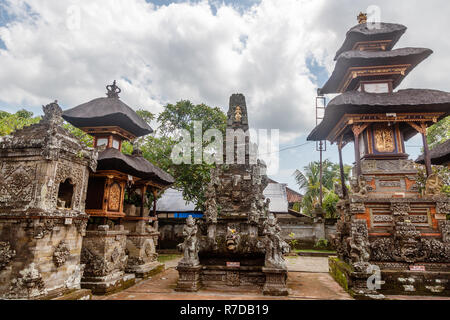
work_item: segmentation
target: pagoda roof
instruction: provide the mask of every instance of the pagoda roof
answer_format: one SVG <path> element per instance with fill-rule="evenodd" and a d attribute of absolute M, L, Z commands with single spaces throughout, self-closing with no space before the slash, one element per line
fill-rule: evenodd
<path fill-rule="evenodd" d="M 117 126 L 127 131 L 137 137 L 145 135 L 153 132 L 153 130 L 141 117 L 137 115 L 135 111 L 118 98 L 112 97 L 102 97 L 90 101 L 68 110 L 64 111 L 62 117 L 67 121 L 78 128 L 89 127 L 94 127 Z"/>
<path fill-rule="evenodd" d="M 346 51 L 353 50 L 355 46 L 358 42 L 379 41 L 384 40 L 388 40 L 385 50 L 391 50 L 405 32 L 407 28 L 403 25 L 399 24 L 385 23 L 380 23 L 378 28 L 368 28 L 367 23 L 362 23 L 364 24 L 359 24 L 353 27 L 347 32 L 345 41 L 341 47 L 336 53 L 334 60 L 337 60 L 340 54 Z"/>
<path fill-rule="evenodd" d="M 324 117 L 321 123 L 313 129 L 307 138 L 308 141 L 314 141 L 325 140 L 329 134 L 345 114 L 375 114 L 400 113 L 445 112 L 439 119 L 450 114 L 450 93 L 437 90 L 421 89 L 408 89 L 390 93 L 370 93 L 355 91 L 346 92 L 336 97 L 330 101 L 325 109 Z M 406 140 L 413 136 L 416 132 L 408 126 L 404 134 Z"/>
<path fill-rule="evenodd" d="M 449 140 L 434 146 L 430 151 L 430 155 L 431 163 L 435 165 L 441 165 L 445 164 L 450 163 L 450 138 Z M 417 163 L 424 164 L 424 154 L 422 154 L 414 161 Z"/>
<path fill-rule="evenodd" d="M 393 88 L 397 87 L 408 73 L 427 57 L 433 53 L 432 50 L 425 48 L 413 48 L 409 47 L 388 51 L 360 51 L 354 50 L 345 52 L 339 55 L 335 68 L 331 76 L 324 86 L 320 91 L 321 94 L 337 93 L 341 84 L 350 68 L 378 67 L 379 66 L 385 68 L 393 67 L 401 65 L 410 65 L 400 74 L 394 79 Z"/>
<path fill-rule="evenodd" d="M 108 148 L 98 153 L 98 161 L 97 170 L 114 170 L 128 174 L 146 180 L 153 180 L 162 185 L 171 185 L 175 180 L 171 175 L 151 163 L 141 156 L 139 155 L 127 155 L 114 148 Z"/>

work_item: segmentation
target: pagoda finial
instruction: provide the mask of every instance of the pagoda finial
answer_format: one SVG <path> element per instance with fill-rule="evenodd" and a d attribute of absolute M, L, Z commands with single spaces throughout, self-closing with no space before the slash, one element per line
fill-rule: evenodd
<path fill-rule="evenodd" d="M 357 18 L 358 19 L 358 23 L 360 24 L 364 24 L 367 23 L 367 13 L 360 12 Z"/>
<path fill-rule="evenodd" d="M 121 90 L 116 84 L 116 80 L 114 80 L 112 85 L 107 85 L 106 88 L 109 91 L 106 93 L 109 98 L 119 98 L 119 95 L 118 95 L 121 91 Z"/>

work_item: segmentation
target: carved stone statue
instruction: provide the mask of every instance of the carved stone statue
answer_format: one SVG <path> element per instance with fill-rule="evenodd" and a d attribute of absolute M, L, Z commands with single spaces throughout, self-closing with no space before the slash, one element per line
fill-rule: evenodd
<path fill-rule="evenodd" d="M 179 244 L 179 248 L 183 253 L 183 257 L 179 264 L 183 266 L 196 266 L 200 264 L 198 254 L 199 249 L 197 235 L 198 228 L 194 219 L 190 216 L 186 219 L 186 224 L 183 229 L 183 235 L 185 239 L 183 243 Z"/>
<path fill-rule="evenodd" d="M 264 229 L 263 233 L 266 237 L 266 248 L 265 263 L 265 267 L 270 268 L 276 268 L 286 270 L 287 268 L 286 263 L 284 259 L 283 254 L 289 252 L 289 246 L 281 237 L 281 229 L 277 222 L 276 217 L 271 213 L 268 217 L 264 224 Z"/>
<path fill-rule="evenodd" d="M 339 182 L 335 182 L 337 183 L 334 183 L 334 191 L 338 196 L 341 199 L 343 199 L 344 196 L 342 186 Z"/>
<path fill-rule="evenodd" d="M 257 208 L 256 201 L 255 201 L 251 203 L 251 206 L 250 211 L 248 217 L 248 221 L 251 223 L 258 224 L 259 220 L 259 212 Z"/>
<path fill-rule="evenodd" d="M 350 252 L 350 258 L 355 271 L 360 272 L 365 272 L 369 266 L 370 252 L 370 244 L 368 238 L 368 233 L 367 224 L 365 220 L 356 220 L 352 222 L 351 231 L 351 237 L 349 242 Z"/>
<path fill-rule="evenodd" d="M 226 242 L 226 244 L 227 250 L 232 252 L 236 250 L 238 245 L 239 240 L 239 236 L 237 232 L 237 229 L 233 228 L 227 227 Z"/>
<path fill-rule="evenodd" d="M 209 183 L 206 192 L 206 200 L 204 205 L 205 207 L 205 217 L 207 222 L 210 223 L 217 223 L 217 205 L 215 197 L 215 190 L 214 185 L 211 183 Z"/>

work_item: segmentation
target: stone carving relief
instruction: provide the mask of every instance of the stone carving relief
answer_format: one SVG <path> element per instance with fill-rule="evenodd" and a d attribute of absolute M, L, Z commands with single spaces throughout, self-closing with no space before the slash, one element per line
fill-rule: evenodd
<path fill-rule="evenodd" d="M 0 207 L 5 207 L 9 206 L 20 207 L 19 203 L 28 202 L 32 201 L 35 187 L 36 164 L 17 162 L 12 163 L 2 162 L 0 172 Z"/>
<path fill-rule="evenodd" d="M 36 267 L 34 263 L 31 263 L 28 268 L 26 268 L 19 272 L 18 278 L 12 280 L 11 283 L 8 298 L 13 299 L 30 298 L 46 294 L 47 292 L 45 288 L 43 280 L 41 275 L 39 271 Z"/>
<path fill-rule="evenodd" d="M 183 229 L 184 242 L 178 245 L 178 247 L 183 253 L 183 257 L 179 264 L 179 265 L 184 266 L 196 266 L 200 264 L 198 256 L 199 248 L 197 236 L 198 228 L 194 219 L 190 215 L 186 220 L 186 224 Z"/>
<path fill-rule="evenodd" d="M 278 224 L 276 217 L 271 213 L 268 217 L 264 223 L 264 229 L 263 233 L 266 237 L 266 244 L 265 267 L 272 268 L 287 270 L 286 263 L 283 254 L 289 252 L 290 248 L 288 244 L 282 239 L 281 234 L 281 228 Z"/>
<path fill-rule="evenodd" d="M 364 213 L 366 209 L 364 203 L 362 202 L 351 202 L 350 205 L 350 213 L 354 214 L 357 213 Z"/>
<path fill-rule="evenodd" d="M 27 229 L 28 227 L 31 231 L 32 235 L 35 239 L 41 239 L 45 237 L 46 235 L 51 233 L 56 225 L 58 224 L 58 219 L 44 219 L 46 218 L 39 220 L 30 220 L 29 219 Z"/>
<path fill-rule="evenodd" d="M 204 204 L 205 208 L 205 215 L 207 223 L 217 223 L 217 211 L 216 194 L 213 180 L 208 184 L 206 192 L 206 200 Z"/>
<path fill-rule="evenodd" d="M 53 254 L 53 261 L 57 268 L 65 264 L 70 255 L 70 251 L 65 242 L 61 241 L 56 248 Z"/>
<path fill-rule="evenodd" d="M 439 224 L 439 228 L 442 235 L 442 241 L 445 243 L 450 243 L 450 220 L 446 220 L 444 221 L 440 221 Z"/>
<path fill-rule="evenodd" d="M 408 216 L 408 214 L 411 210 L 409 203 L 405 202 L 391 202 L 390 210 L 394 216 Z"/>
<path fill-rule="evenodd" d="M 419 233 L 411 222 L 408 220 L 404 222 L 396 222 L 394 234 L 394 237 L 384 237 L 376 240 L 371 243 L 371 260 L 387 262 L 393 261 L 411 263 L 415 263 L 423 261 L 441 263 L 450 262 L 450 244 L 446 242 L 448 234 L 441 229 L 443 236 L 443 242 L 436 239 L 429 239 L 421 237 Z"/>
<path fill-rule="evenodd" d="M 443 182 L 441 178 L 436 174 L 430 174 L 426 181 L 425 188 L 425 195 L 433 196 L 435 195 L 439 195 L 441 194 L 441 190 L 443 186 Z"/>
<path fill-rule="evenodd" d="M 450 200 L 446 200 L 448 201 L 437 201 L 436 204 L 436 213 L 441 214 L 450 214 Z"/>
<path fill-rule="evenodd" d="M 10 243 L 1 241 L 0 244 L 0 271 L 1 271 L 7 267 L 11 260 L 15 257 L 16 253 L 14 249 L 13 251 L 10 246 Z"/>
<path fill-rule="evenodd" d="M 84 235 L 86 230 L 87 224 L 88 219 L 75 219 L 73 222 L 77 230 L 80 234 Z"/>
<path fill-rule="evenodd" d="M 83 247 L 81 254 L 81 263 L 85 264 L 85 268 L 84 272 L 88 275 L 99 276 L 105 276 L 109 274 L 113 269 L 113 264 L 108 262 L 105 258 L 94 254 L 88 249 Z"/>

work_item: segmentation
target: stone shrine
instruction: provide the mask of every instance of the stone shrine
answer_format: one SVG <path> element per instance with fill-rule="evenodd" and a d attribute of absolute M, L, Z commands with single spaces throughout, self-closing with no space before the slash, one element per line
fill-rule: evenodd
<path fill-rule="evenodd" d="M 336 54 L 336 66 L 330 78 L 319 93 L 342 93 L 329 102 L 325 109 L 324 119 L 310 134 L 307 139 L 317 141 L 327 140 L 338 145 L 342 182 L 343 178 L 342 148 L 349 142 L 353 142 L 355 153 L 355 163 L 350 191 L 343 182 L 338 193 L 341 199 L 337 205 L 340 214 L 335 241 L 338 257 L 329 259 L 330 272 L 343 287 L 348 288 L 351 294 L 359 298 L 382 298 L 384 294 L 450 295 L 450 221 L 445 219 L 450 210 L 450 199 L 441 192 L 442 182 L 432 173 L 425 129 L 450 114 L 450 93 L 435 90 L 411 89 L 393 91 L 413 68 L 433 52 L 427 48 L 404 48 L 391 50 L 407 28 L 399 24 L 381 23 L 379 28 L 370 28 L 365 15 L 360 14 L 360 23 L 348 32 L 343 46 Z M 421 134 L 424 145 L 427 180 L 424 192 L 419 192 L 418 173 L 413 161 L 408 159 L 404 143 L 417 133 Z"/>
<path fill-rule="evenodd" d="M 179 278 L 176 291 L 196 291 L 201 287 L 227 286 L 237 288 L 261 288 L 265 295 L 287 295 L 288 291 L 286 287 L 287 269 L 283 254 L 289 251 L 289 246 L 281 237 L 281 230 L 275 217 L 268 210 L 269 203 L 262 194 L 268 183 L 265 164 L 259 160 L 251 162 L 252 154 L 255 150 L 248 137 L 242 138 L 232 136 L 233 145 L 224 143 L 224 163 L 211 170 L 211 179 L 206 188 L 206 197 L 204 217 L 195 221 L 192 217 L 188 217 L 183 233 L 185 240 L 179 246 L 184 255 L 177 267 Z M 230 99 L 227 124 L 227 128 L 242 132 L 248 131 L 248 118 L 245 97 L 241 94 L 233 94 Z M 242 155 L 242 163 L 237 161 Z"/>
<path fill-rule="evenodd" d="M 0 298 L 11 299 L 49 299 L 69 294 L 71 299 L 90 298 L 90 290 L 80 290 L 80 282 L 85 265 L 80 263 L 80 255 L 88 217 L 85 211 L 85 200 L 89 174 L 96 169 L 97 151 L 81 144 L 77 138 L 64 129 L 61 125 L 63 121 L 61 108 L 55 102 L 43 107 L 44 115 L 40 122 L 16 131 L 8 136 L 0 137 L 0 156 L 1 160 L 0 177 Z"/>

